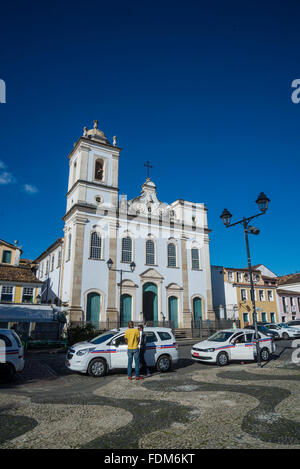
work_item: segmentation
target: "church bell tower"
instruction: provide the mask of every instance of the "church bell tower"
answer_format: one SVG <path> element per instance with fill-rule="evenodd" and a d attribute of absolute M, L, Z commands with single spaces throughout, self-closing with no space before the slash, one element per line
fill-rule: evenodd
<path fill-rule="evenodd" d="M 105 215 L 116 213 L 118 205 L 118 191 L 119 157 L 121 149 L 117 145 L 116 136 L 111 143 L 103 132 L 98 127 L 98 121 L 95 119 L 92 130 L 84 127 L 83 134 L 74 145 L 73 149 L 69 155 L 69 173 L 66 212 L 64 218 L 65 223 L 64 232 L 64 271 L 61 289 L 61 299 L 69 303 L 69 313 L 71 322 L 77 322 L 83 320 L 82 297 L 82 284 L 83 254 L 87 235 L 85 227 L 91 218 L 95 222 Z M 116 223 L 109 229 L 116 230 Z M 115 231 L 112 236 L 116 237 Z M 111 305 L 114 312 L 115 307 Z"/>

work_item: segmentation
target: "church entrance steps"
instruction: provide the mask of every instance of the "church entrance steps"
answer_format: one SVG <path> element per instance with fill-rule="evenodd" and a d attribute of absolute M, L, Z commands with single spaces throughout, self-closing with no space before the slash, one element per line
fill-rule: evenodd
<path fill-rule="evenodd" d="M 186 338 L 192 339 L 192 333 L 191 329 L 183 328 L 178 328 L 174 330 L 174 333 L 176 340 L 183 339 L 188 339 Z"/>

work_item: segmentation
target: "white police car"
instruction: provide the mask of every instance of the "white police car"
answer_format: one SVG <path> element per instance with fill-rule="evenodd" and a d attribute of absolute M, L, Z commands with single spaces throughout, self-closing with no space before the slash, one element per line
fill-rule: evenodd
<path fill-rule="evenodd" d="M 100 335 L 89 341 L 77 343 L 67 350 L 66 365 L 69 369 L 82 373 L 86 373 L 91 376 L 98 377 L 104 376 L 109 370 L 116 369 L 126 369 L 128 364 L 127 345 L 124 338 L 126 328 L 111 330 Z M 165 372 L 171 368 L 172 364 L 176 364 L 178 360 L 178 354 L 177 345 L 172 330 L 168 328 L 150 327 L 144 327 L 147 342 L 145 356 L 146 363 L 150 367 L 156 367 L 158 371 Z"/>
<path fill-rule="evenodd" d="M 220 330 L 206 340 L 198 343 L 194 345 L 191 351 L 192 359 L 196 361 L 215 363 L 221 366 L 225 366 L 231 361 L 238 360 L 243 361 L 256 359 L 256 348 L 254 331 L 245 329 L 227 329 L 225 330 Z M 268 361 L 271 355 L 275 351 L 275 347 L 273 339 L 259 332 L 259 341 L 261 360 L 264 361 Z"/>
<path fill-rule="evenodd" d="M 23 347 L 21 341 L 19 337 L 14 330 L 6 329 L 0 329 L 0 375 L 10 379 L 17 372 L 21 372 L 24 367 L 24 352 Z"/>

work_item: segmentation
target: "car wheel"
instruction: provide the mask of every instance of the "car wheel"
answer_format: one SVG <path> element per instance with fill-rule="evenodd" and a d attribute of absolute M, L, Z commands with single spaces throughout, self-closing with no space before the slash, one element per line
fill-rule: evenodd
<path fill-rule="evenodd" d="M 217 357 L 216 361 L 219 367 L 220 366 L 224 366 L 228 365 L 229 361 L 229 358 L 227 353 L 225 352 L 220 352 Z"/>
<path fill-rule="evenodd" d="M 282 337 L 284 340 L 288 340 L 289 338 L 289 337 L 288 333 L 284 332 L 282 335 Z"/>
<path fill-rule="evenodd" d="M 4 364 L 0 366 L 0 378 L 6 382 L 11 382 L 13 379 L 16 373 L 15 368 L 10 364 Z"/>
<path fill-rule="evenodd" d="M 268 361 L 270 358 L 270 353 L 268 349 L 264 348 L 263 348 L 260 353 L 261 359 L 263 361 Z"/>
<path fill-rule="evenodd" d="M 105 375 L 106 373 L 107 368 L 105 360 L 100 358 L 98 358 L 91 361 L 88 367 L 88 375 L 94 377 L 101 377 Z"/>
<path fill-rule="evenodd" d="M 160 357 L 159 358 L 157 361 L 156 367 L 159 372 L 166 372 L 170 370 L 172 363 L 172 362 L 169 356 L 164 355 Z"/>

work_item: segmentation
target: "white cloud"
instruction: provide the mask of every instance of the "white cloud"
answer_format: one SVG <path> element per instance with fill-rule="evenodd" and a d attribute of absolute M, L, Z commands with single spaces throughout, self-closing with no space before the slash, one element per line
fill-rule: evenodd
<path fill-rule="evenodd" d="M 38 192 L 38 188 L 37 187 L 30 184 L 25 184 L 23 187 L 25 191 L 26 192 L 30 194 L 34 194 Z"/>
<path fill-rule="evenodd" d="M 13 183 L 16 181 L 14 177 L 11 173 L 7 172 L 1 172 L 0 175 L 0 185 L 5 185 Z"/>
<path fill-rule="evenodd" d="M 0 169 L 4 169 L 6 166 L 4 162 L 0 160 Z"/>

